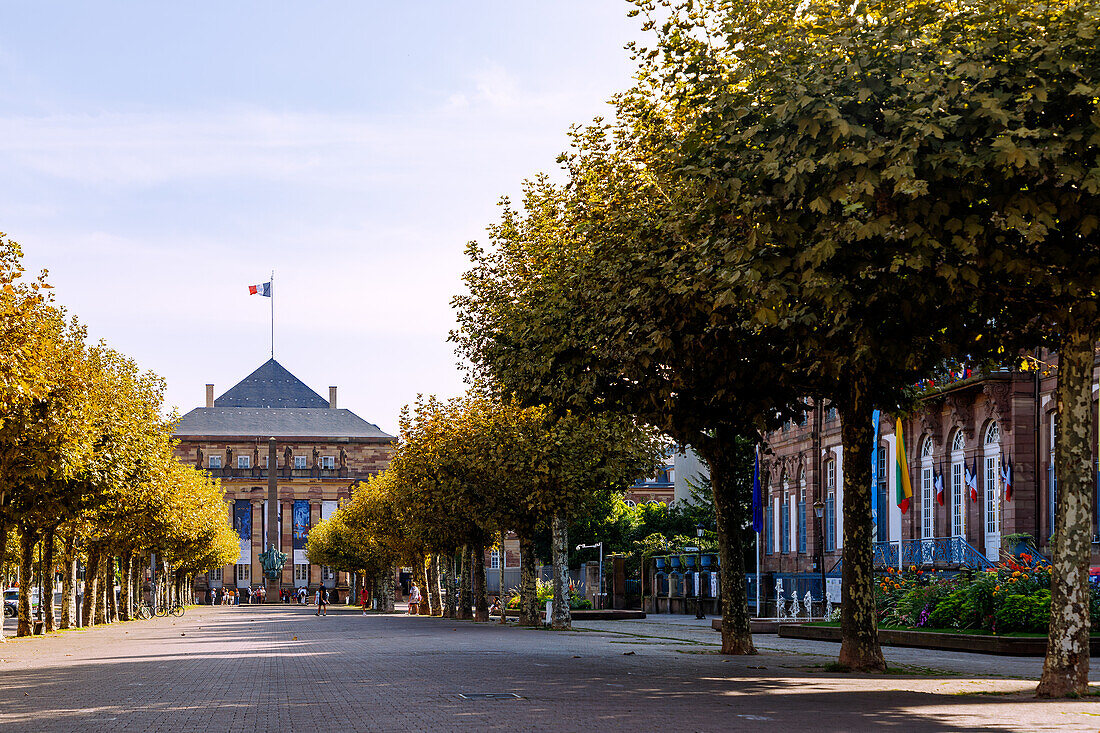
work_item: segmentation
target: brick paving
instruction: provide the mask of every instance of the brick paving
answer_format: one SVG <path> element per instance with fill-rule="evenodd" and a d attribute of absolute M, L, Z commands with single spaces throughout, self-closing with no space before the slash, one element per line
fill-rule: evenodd
<path fill-rule="evenodd" d="M 726 658 L 714 653 L 715 639 L 688 625 L 587 622 L 584 630 L 562 633 L 416 617 L 371 615 L 336 607 L 327 618 L 316 618 L 308 606 L 200 607 L 180 619 L 157 619 L 0 644 L 0 731 L 296 731 L 300 730 L 407 731 L 598 731 L 865 730 L 890 727 L 912 731 L 979 730 L 1100 730 L 1100 701 L 1045 702 L 1032 699 L 1033 679 L 1013 679 L 1015 660 L 981 658 L 997 677 L 952 672 L 877 676 L 836 675 L 824 672 L 818 650 L 769 649 L 752 658 Z M 521 700 L 464 700 L 460 693 L 515 692 Z"/>

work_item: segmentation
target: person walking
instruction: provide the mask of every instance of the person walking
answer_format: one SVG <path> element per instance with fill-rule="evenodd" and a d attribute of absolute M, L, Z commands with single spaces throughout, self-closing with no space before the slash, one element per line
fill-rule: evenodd
<path fill-rule="evenodd" d="M 365 587 L 361 589 L 359 596 L 360 606 L 361 604 L 362 615 L 367 615 L 367 608 L 369 601 L 369 593 Z"/>
<path fill-rule="evenodd" d="M 323 615 L 327 616 L 327 591 L 323 586 L 319 586 L 316 595 L 317 610 L 315 615 L 319 616 Z"/>
<path fill-rule="evenodd" d="M 409 596 L 408 615 L 417 615 L 419 612 L 419 607 L 421 600 L 421 595 L 419 587 L 415 583 L 411 583 Z"/>

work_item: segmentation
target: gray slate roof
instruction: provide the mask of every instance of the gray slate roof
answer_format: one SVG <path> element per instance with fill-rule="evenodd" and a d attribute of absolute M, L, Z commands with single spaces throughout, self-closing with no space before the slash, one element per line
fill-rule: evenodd
<path fill-rule="evenodd" d="M 271 358 L 251 374 L 215 400 L 213 407 L 196 408 L 181 418 L 174 432 L 177 437 L 204 436 L 249 437 L 367 438 L 388 439 L 394 438 L 346 409 L 331 409 L 328 402 Z"/>
<path fill-rule="evenodd" d="M 307 386 L 272 358 L 266 362 L 244 379 L 219 397 L 214 402 L 215 407 L 265 408 L 328 408 L 330 403 Z"/>
<path fill-rule="evenodd" d="M 393 437 L 346 409 L 314 408 L 285 408 L 279 409 L 247 407 L 216 407 L 209 408 L 197 408 L 183 415 L 174 432 L 177 437 L 190 436 L 305 437 L 332 438 L 376 438 L 389 439 Z"/>

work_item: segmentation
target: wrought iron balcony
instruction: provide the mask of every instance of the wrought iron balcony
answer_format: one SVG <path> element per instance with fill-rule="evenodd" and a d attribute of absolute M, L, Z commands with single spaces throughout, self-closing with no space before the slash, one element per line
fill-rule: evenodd
<path fill-rule="evenodd" d="M 358 480 L 367 478 L 370 474 L 367 472 L 350 468 L 334 468 L 330 469 L 312 468 L 301 469 L 280 467 L 276 469 L 276 476 L 280 479 L 348 479 Z M 249 479 L 266 480 L 269 474 L 268 469 L 259 467 L 247 468 L 202 468 L 213 477 L 224 479 Z"/>

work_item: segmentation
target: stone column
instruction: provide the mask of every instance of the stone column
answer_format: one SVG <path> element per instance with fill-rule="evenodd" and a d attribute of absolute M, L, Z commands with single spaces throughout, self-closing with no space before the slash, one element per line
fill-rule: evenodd
<path fill-rule="evenodd" d="M 283 545 L 279 530 L 279 505 L 277 489 L 277 449 L 275 437 L 270 437 L 268 443 L 268 466 L 267 505 L 267 530 L 263 548 L 264 552 L 272 546 L 277 550 L 282 551 Z M 281 586 L 281 578 L 269 579 L 265 575 L 264 579 L 266 595 L 265 601 L 269 603 L 278 603 Z"/>
<path fill-rule="evenodd" d="M 321 520 L 321 500 L 310 499 L 310 527 L 311 529 L 319 524 Z M 309 586 L 311 590 L 322 584 L 321 570 L 321 566 L 314 564 L 310 564 Z"/>
<path fill-rule="evenodd" d="M 259 553 L 263 551 L 263 499 L 252 498 L 251 502 L 252 508 L 252 530 L 251 539 L 252 551 L 250 559 L 250 576 L 249 585 L 254 586 L 262 582 L 262 567 L 259 562 L 258 557 Z"/>

